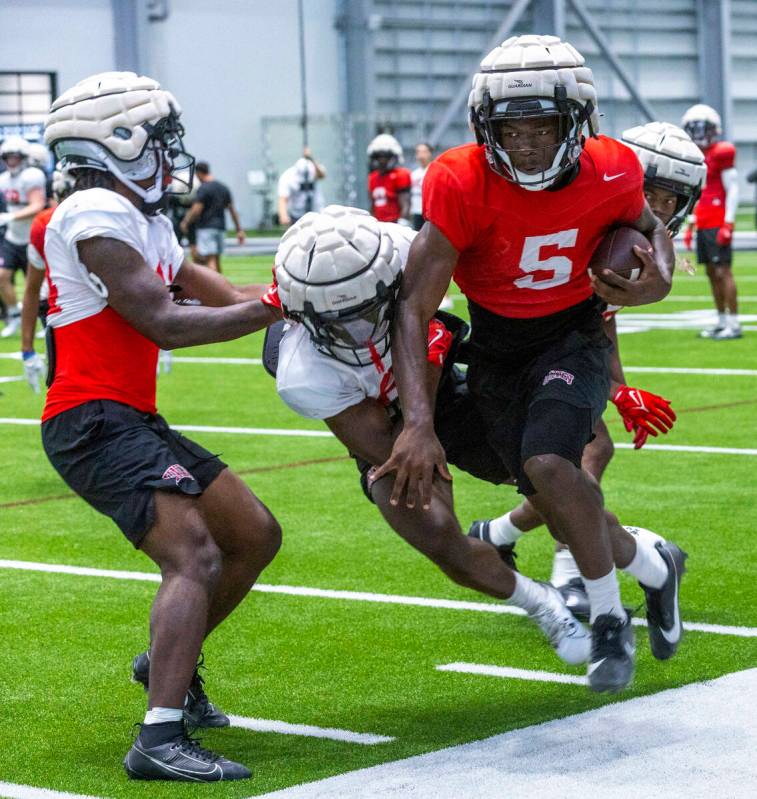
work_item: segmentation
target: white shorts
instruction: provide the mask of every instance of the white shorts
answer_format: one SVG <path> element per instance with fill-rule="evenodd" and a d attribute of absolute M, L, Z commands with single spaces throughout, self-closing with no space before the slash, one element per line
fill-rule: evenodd
<path fill-rule="evenodd" d="M 224 251 L 225 231 L 213 228 L 204 228 L 196 230 L 196 247 L 198 255 L 203 256 L 219 255 Z"/>

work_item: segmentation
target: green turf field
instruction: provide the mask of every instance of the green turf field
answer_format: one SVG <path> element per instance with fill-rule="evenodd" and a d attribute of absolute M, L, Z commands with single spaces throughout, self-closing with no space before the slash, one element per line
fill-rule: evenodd
<path fill-rule="evenodd" d="M 595 697 L 583 686 L 484 677 L 436 671 L 436 666 L 458 661 L 579 674 L 581 669 L 564 669 L 533 626 L 521 617 L 473 610 L 300 595 L 290 590 L 254 592 L 206 644 L 207 687 L 212 699 L 233 715 L 387 736 L 395 740 L 373 745 L 235 728 L 205 734 L 204 743 L 253 767 L 254 780 L 213 786 L 129 783 L 119 765 L 146 704 L 141 689 L 129 683 L 131 657 L 147 645 L 147 620 L 154 582 L 13 569 L 0 560 L 0 623 L 5 631 L 0 686 L 5 733 L 0 754 L 0 781 L 105 797 L 202 796 L 244 797 L 492 735 L 757 665 L 757 639 L 729 632 L 689 631 L 674 661 L 654 662 L 639 626 L 637 676 L 632 690 L 616 698 Z M 618 449 L 604 481 L 607 504 L 626 523 L 649 527 L 671 538 L 690 553 L 689 571 L 681 591 L 685 621 L 757 628 L 754 546 L 757 390 L 757 253 L 737 253 L 735 267 L 747 331 L 741 341 L 714 342 L 697 339 L 698 311 L 712 309 L 706 277 L 679 274 L 670 299 L 632 313 L 662 315 L 638 324 L 670 326 L 620 336 L 626 366 L 751 370 L 751 374 L 627 373 L 628 382 L 667 396 L 680 415 L 675 429 L 660 443 L 748 451 L 722 452 Z M 285 530 L 282 551 L 261 578 L 265 586 L 286 586 L 482 602 L 490 600 L 458 587 L 396 537 L 362 496 L 353 466 L 333 438 L 198 432 L 189 434 L 230 463 L 274 512 Z M 0 559 L 154 573 L 150 561 L 129 547 L 112 523 L 73 497 L 46 461 L 35 425 L 10 424 L 7 420 L 38 419 L 43 402 L 22 381 L 0 383 Z M 276 397 L 273 382 L 258 364 L 177 363 L 159 381 L 159 406 L 172 424 L 249 428 L 322 430 L 323 425 L 294 416 Z M 489 486 L 455 472 L 457 510 L 464 528 L 474 519 L 498 515 L 518 502 L 514 489 Z M 549 576 L 551 543 L 543 531 L 518 543 L 520 569 L 541 579 Z M 240 341 L 177 352 L 176 356 L 260 358 L 261 334 Z M 227 272 L 237 282 L 268 282 L 271 258 L 226 258 Z M 606 415 L 617 443 L 629 440 L 613 408 Z M 0 356 L 0 378 L 20 375 L 20 362 Z M 642 602 L 641 589 L 624 577 L 624 596 L 630 605 Z M 0 355 L 14 353 L 20 344 L 18 338 L 0 341 Z M 624 311 L 621 325 L 638 318 Z"/>

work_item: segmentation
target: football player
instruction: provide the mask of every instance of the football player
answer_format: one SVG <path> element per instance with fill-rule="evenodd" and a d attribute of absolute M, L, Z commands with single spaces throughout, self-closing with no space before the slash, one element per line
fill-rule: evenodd
<path fill-rule="evenodd" d="M 665 225 L 672 240 L 698 200 L 706 175 L 703 154 L 683 130 L 669 123 L 652 122 L 624 131 L 620 139 L 636 153 L 644 172 L 644 193 L 652 211 Z M 615 315 L 620 308 L 611 306 L 603 313 L 605 332 L 614 344 L 611 362 L 611 387 L 610 400 L 615 404 L 628 432 L 634 432 L 634 448 L 641 449 L 649 436 L 669 432 L 676 418 L 667 400 L 644 390 L 627 386 L 619 353 Z M 469 535 L 489 541 L 497 547 L 504 558 L 512 559 L 514 545 L 521 535 L 542 525 L 544 521 L 526 499 L 519 507 L 497 519 L 477 521 L 472 524 Z M 572 612 L 580 619 L 589 616 L 589 603 L 578 567 L 567 546 L 558 544 L 550 580 L 561 592 Z M 584 448 L 582 467 L 599 483 L 614 453 L 614 447 L 605 423 L 601 418 L 594 427 L 595 438 Z M 643 534 L 640 528 L 626 528 L 637 534 Z"/>
<path fill-rule="evenodd" d="M 216 273 L 187 261 L 168 219 L 159 210 L 170 187 L 191 185 L 194 160 L 184 149 L 179 104 L 157 81 L 129 72 L 106 72 L 81 81 L 56 99 L 46 120 L 45 141 L 75 180 L 74 190 L 53 212 L 43 242 L 50 289 L 48 323 L 50 383 L 42 418 L 42 442 L 51 463 L 72 490 L 116 523 L 128 540 L 158 564 L 163 579 L 150 615 L 150 651 L 134 658 L 133 675 L 149 689 L 147 715 L 123 763 L 129 778 L 212 782 L 250 777 L 249 769 L 205 749 L 187 733 L 185 721 L 200 727 L 227 726 L 228 718 L 208 701 L 197 666 L 203 639 L 235 609 L 279 547 L 281 529 L 267 508 L 218 457 L 169 428 L 155 406 L 157 350 L 233 339 L 262 328 L 278 318 L 278 312 L 259 301 L 260 287 L 237 288 Z M 202 305 L 174 304 L 172 294 L 201 301 Z"/>
<path fill-rule="evenodd" d="M 0 228 L 5 227 L 5 235 L 0 245 L 0 295 L 7 310 L 7 322 L 0 336 L 6 338 L 17 333 L 20 327 L 20 315 L 14 285 L 15 273 L 20 270 L 26 272 L 26 251 L 32 219 L 46 207 L 46 176 L 41 169 L 28 165 L 29 143 L 19 135 L 6 137 L 0 146 L 0 156 L 8 169 L 0 175 L 0 190 L 4 197 L 7 210 L 0 214 Z"/>
<path fill-rule="evenodd" d="M 653 214 L 644 198 L 642 170 L 634 153 L 624 145 L 599 135 L 593 74 L 575 48 L 553 36 L 512 36 L 483 60 L 469 99 L 470 120 L 478 142 L 451 149 L 432 162 L 424 180 L 424 227 L 411 248 L 394 323 L 394 369 L 405 422 L 388 461 L 375 472 L 375 481 L 396 472 L 390 502 L 429 507 L 433 483 L 450 478 L 443 449 L 433 429 L 433 407 L 420 379 L 426 351 L 425 329 L 452 277 L 467 297 L 471 316 L 471 348 L 467 382 L 485 426 L 487 438 L 525 496 L 547 522 L 554 537 L 571 547 L 589 594 L 593 642 L 587 680 L 594 691 L 619 691 L 629 684 L 634 672 L 635 645 L 631 621 L 621 602 L 615 564 L 623 566 L 643 584 L 652 623 L 649 630 L 654 655 L 669 658 L 681 637 L 677 592 L 685 556 L 673 543 L 652 546 L 622 530 L 611 539 L 600 487 L 580 468 L 583 450 L 605 408 L 610 389 L 610 343 L 602 328 L 602 301 L 621 306 L 660 301 L 670 290 L 675 253 L 664 226 Z M 608 231 L 618 225 L 631 225 L 649 237 L 649 248 L 634 248 L 645 267 L 635 282 L 606 271 L 589 276 L 587 267 L 592 253 Z"/>
<path fill-rule="evenodd" d="M 718 321 L 714 327 L 701 331 L 701 337 L 717 340 L 728 340 L 740 338 L 742 334 L 738 318 L 737 289 L 732 270 L 732 237 L 739 196 L 738 175 L 735 165 L 736 152 L 733 143 L 717 139 L 722 133 L 720 114 L 709 106 L 698 103 L 687 110 L 682 119 L 683 128 L 704 152 L 707 171 L 707 178 L 701 197 L 694 210 L 694 221 L 688 225 L 684 235 L 684 243 L 687 249 L 691 249 L 694 230 L 696 226 L 696 240 L 697 262 L 705 264 L 718 314 Z"/>
<path fill-rule="evenodd" d="M 397 222 L 410 226 L 410 192 L 412 184 L 411 172 L 401 165 L 403 157 L 402 147 L 395 137 L 384 132 L 375 137 L 368 145 L 367 152 L 369 159 L 368 189 L 371 205 L 371 213 L 381 222 Z"/>

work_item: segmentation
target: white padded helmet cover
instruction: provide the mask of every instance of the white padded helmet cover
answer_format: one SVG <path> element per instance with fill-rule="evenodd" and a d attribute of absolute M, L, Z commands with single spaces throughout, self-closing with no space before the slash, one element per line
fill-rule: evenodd
<path fill-rule="evenodd" d="M 281 300 L 286 309 L 292 312 L 303 312 L 307 301 L 317 313 L 347 310 L 377 297 L 376 287 L 381 281 L 387 288 L 393 284 L 401 270 L 402 259 L 391 235 L 382 234 L 380 223 L 368 213 L 360 209 L 331 205 L 319 213 L 312 212 L 305 215 L 287 231 L 281 240 L 275 258 L 275 272 Z"/>
<path fill-rule="evenodd" d="M 402 158 L 403 153 L 401 145 L 395 137 L 390 134 L 383 133 L 376 136 L 369 144 L 367 148 L 367 153 L 369 156 L 379 152 L 390 152 L 399 158 Z"/>
<path fill-rule="evenodd" d="M 693 122 L 703 121 L 715 125 L 718 136 L 722 133 L 722 127 L 721 118 L 718 112 L 713 108 L 705 104 L 696 104 L 687 109 L 682 118 L 682 125 L 686 125 Z"/>
<path fill-rule="evenodd" d="M 706 170 L 703 153 L 684 130 L 670 123 L 651 122 L 625 131 L 621 134 L 621 140 L 635 151 L 645 172 L 650 165 L 656 167 L 658 177 L 693 187 L 701 187 L 706 177 Z"/>
<path fill-rule="evenodd" d="M 30 146 L 28 141 L 22 137 L 17 135 L 10 135 L 3 140 L 0 146 L 0 157 L 9 154 L 19 154 L 24 158 L 28 158 L 30 150 Z"/>

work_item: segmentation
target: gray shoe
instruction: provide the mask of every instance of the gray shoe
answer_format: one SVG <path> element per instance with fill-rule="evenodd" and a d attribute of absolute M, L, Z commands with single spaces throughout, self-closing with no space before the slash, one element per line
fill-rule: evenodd
<path fill-rule="evenodd" d="M 590 605 L 584 582 L 580 577 L 574 577 L 565 584 L 557 587 L 567 607 L 575 617 L 581 621 L 588 622 L 590 617 Z"/>
<path fill-rule="evenodd" d="M 539 609 L 528 614 L 528 618 L 537 624 L 547 637 L 559 658 L 570 665 L 578 665 L 586 662 L 591 652 L 591 634 L 573 615 L 566 606 L 560 593 L 551 584 L 541 583 L 546 592 L 542 603 Z"/>
<path fill-rule="evenodd" d="M 192 728 L 219 728 L 229 726 L 230 722 L 228 717 L 225 713 L 210 702 L 204 690 L 204 680 L 199 671 L 204 665 L 204 656 L 201 654 L 188 691 L 184 711 L 184 717 L 188 725 Z M 149 671 L 150 665 L 149 650 L 136 656 L 132 663 L 132 681 L 142 684 L 147 692 L 149 688 Z"/>
<path fill-rule="evenodd" d="M 668 577 L 661 589 L 653 589 L 640 583 L 646 598 L 649 641 L 652 652 L 656 659 L 665 660 L 673 656 L 683 635 L 683 629 L 680 617 L 679 598 L 679 588 L 682 577 L 686 570 L 685 563 L 688 555 L 673 543 L 667 542 L 659 542 L 654 545 L 668 566 Z"/>
<path fill-rule="evenodd" d="M 633 679 L 635 664 L 635 642 L 630 616 L 626 615 L 625 621 L 611 614 L 604 614 L 597 617 L 592 626 L 592 650 L 587 673 L 591 691 L 616 693 L 627 687 Z"/>
<path fill-rule="evenodd" d="M 725 329 L 725 326 L 718 324 L 711 328 L 703 329 L 705 330 L 700 331 L 699 336 L 701 338 L 705 338 L 709 339 L 714 338 Z"/>
<path fill-rule="evenodd" d="M 124 759 L 123 764 L 128 777 L 132 779 L 204 782 L 247 779 L 252 776 L 251 771 L 241 764 L 227 759 L 200 746 L 200 742 L 184 734 L 170 741 L 149 748 L 142 745 L 138 737 Z"/>
<path fill-rule="evenodd" d="M 719 330 L 712 335 L 712 340 L 729 340 L 738 339 L 742 337 L 741 327 L 737 325 L 738 326 L 727 326 Z"/>

